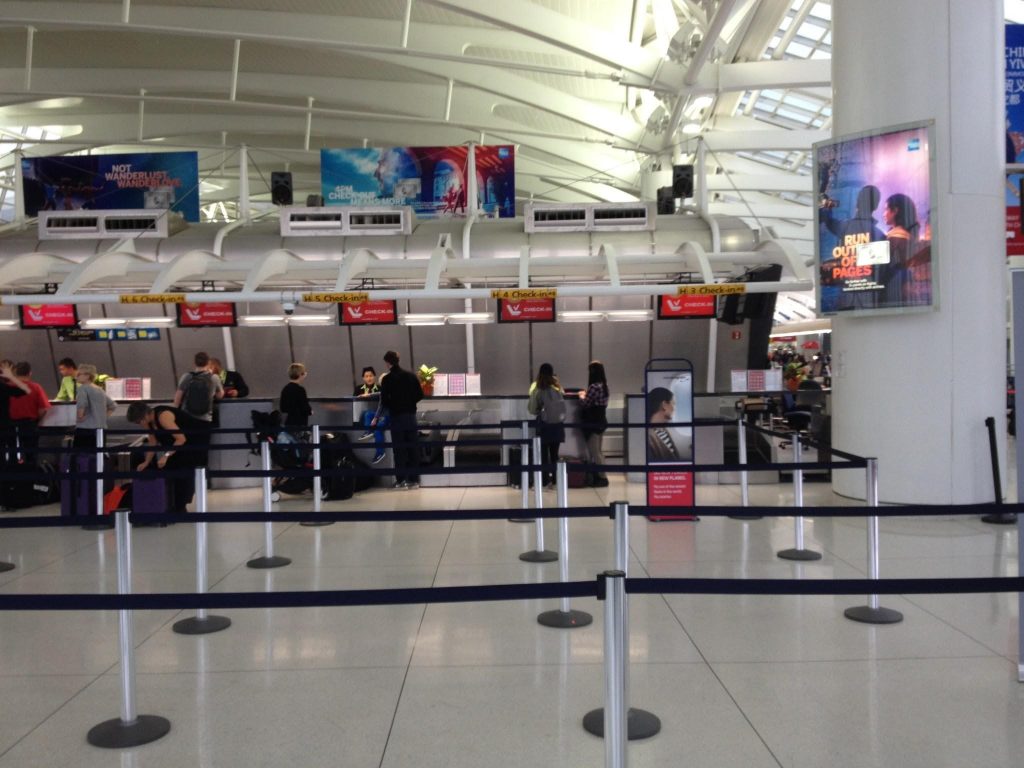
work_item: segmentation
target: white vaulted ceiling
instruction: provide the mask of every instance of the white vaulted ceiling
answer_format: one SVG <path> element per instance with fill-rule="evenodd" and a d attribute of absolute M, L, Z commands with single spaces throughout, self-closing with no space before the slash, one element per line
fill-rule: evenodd
<path fill-rule="evenodd" d="M 0 0 L 0 220 L 13 217 L 13 150 L 21 146 L 30 155 L 157 148 L 199 150 L 204 215 L 222 220 L 236 216 L 239 145 L 248 146 L 253 201 L 268 201 L 270 171 L 289 169 L 294 177 L 296 203 L 319 191 L 320 147 L 462 144 L 471 141 L 517 145 L 517 201 L 630 201 L 640 196 L 643 172 L 692 159 L 699 138 L 708 147 L 710 211 L 741 216 L 754 228 L 770 227 L 808 256 L 813 252 L 809 145 L 831 133 L 831 3 L 826 0 L 257 0 Z M 1011 18 L 1021 3 L 1007 0 Z M 710 97 L 710 105 L 700 110 L 698 97 Z"/>

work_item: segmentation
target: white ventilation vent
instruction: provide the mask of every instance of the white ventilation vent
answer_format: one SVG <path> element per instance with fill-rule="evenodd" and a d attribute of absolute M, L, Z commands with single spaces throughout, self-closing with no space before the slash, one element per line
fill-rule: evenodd
<path fill-rule="evenodd" d="M 146 238 L 166 238 L 173 232 L 183 229 L 186 225 L 179 214 L 161 209 L 147 210 L 67 211 L 41 211 L 38 217 L 39 239 L 118 239 L 139 237 Z"/>
<path fill-rule="evenodd" d="M 549 204 L 528 203 L 525 207 L 525 231 L 530 233 L 543 232 L 641 231 L 654 229 L 656 204 L 649 202 L 633 203 L 605 203 Z"/>
<path fill-rule="evenodd" d="M 372 208 L 341 206 L 323 207 L 287 207 L 280 211 L 280 231 L 282 237 L 388 235 L 410 235 L 416 218 L 412 207 Z"/>

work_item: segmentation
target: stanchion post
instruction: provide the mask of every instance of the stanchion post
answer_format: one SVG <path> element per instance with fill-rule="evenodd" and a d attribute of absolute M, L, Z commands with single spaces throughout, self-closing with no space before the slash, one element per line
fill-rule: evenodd
<path fill-rule="evenodd" d="M 264 547 L 265 556 L 252 559 L 246 563 L 247 567 L 258 569 L 264 569 L 282 567 L 291 563 L 291 559 L 274 555 L 273 524 L 269 519 L 265 524 L 264 531 L 265 542 Z M 261 466 L 263 471 L 262 488 L 263 512 L 269 514 L 272 510 L 272 495 L 271 478 L 269 474 L 271 467 L 270 458 L 269 443 L 264 440 L 261 444 Z"/>
<path fill-rule="evenodd" d="M 997 507 L 1002 506 L 1002 487 L 999 464 L 998 450 L 994 417 L 986 417 L 985 422 L 989 439 L 990 456 L 994 493 L 994 502 Z M 981 516 L 981 520 L 989 524 L 1006 525 L 1012 525 L 1017 523 L 1017 514 L 1008 512 L 997 512 Z"/>
<path fill-rule="evenodd" d="M 558 559 L 558 553 L 544 548 L 544 518 L 539 515 L 535 519 L 535 546 L 531 551 L 522 553 L 518 558 L 526 562 L 553 562 Z M 535 471 L 534 478 L 534 498 L 535 506 L 539 513 L 544 507 L 544 490 L 541 486 L 542 475 L 540 471 Z M 535 437 L 533 442 L 534 448 L 534 464 L 541 466 L 541 437 Z M 525 479 L 529 473 L 523 470 L 522 475 Z M 524 489 L 529 483 L 528 478 L 523 484 Z M 528 429 L 524 421 L 523 428 Z M 528 498 L 527 494 L 522 495 Z"/>
<path fill-rule="evenodd" d="M 545 626 L 568 629 L 586 626 L 592 623 L 593 619 L 589 613 L 572 609 L 569 597 L 562 597 L 561 602 L 561 609 L 541 613 L 538 617 L 538 622 Z M 560 581 L 564 584 L 569 582 L 569 551 L 568 518 L 563 516 L 559 520 L 559 538 L 560 544 L 559 557 Z M 559 461 L 556 466 L 556 492 L 557 504 L 560 509 L 568 509 L 568 477 L 567 466 L 564 461 Z"/>
<path fill-rule="evenodd" d="M 114 527 L 114 522 L 104 517 L 104 481 L 103 474 L 105 470 L 105 431 L 101 428 L 95 428 L 94 439 L 96 447 L 94 467 L 97 474 L 94 483 L 96 497 L 94 514 L 96 522 L 87 524 L 82 526 L 83 530 L 98 531 L 105 531 Z M 71 453 L 71 460 L 72 478 L 78 467 L 77 454 Z M 77 494 L 78 484 L 73 482 L 71 491 L 74 498 Z"/>
<path fill-rule="evenodd" d="M 822 554 L 813 550 L 806 549 L 804 545 L 804 517 L 799 515 L 794 518 L 794 528 L 795 548 L 784 550 L 777 553 L 778 558 L 799 561 L 814 561 L 822 558 Z M 804 507 L 803 489 L 803 470 L 794 466 L 793 473 L 794 505 L 799 509 Z M 801 437 L 798 432 L 794 432 L 792 440 L 794 464 L 799 465 L 802 461 L 802 450 Z"/>
<path fill-rule="evenodd" d="M 529 508 L 529 473 L 527 467 L 529 463 L 530 443 L 528 422 L 523 421 L 521 427 L 521 436 L 522 440 L 519 453 L 521 470 L 520 474 L 521 508 L 525 510 Z M 519 517 L 521 518 L 509 518 L 509 522 L 522 523 L 534 522 L 535 518 Z M 511 461 L 509 467 L 511 472 Z"/>
<path fill-rule="evenodd" d="M 628 740 L 646 739 L 655 735 L 661 730 L 661 719 L 646 710 L 629 707 L 629 626 L 628 595 L 624 594 L 623 631 L 623 696 L 627 707 L 626 718 L 626 728 Z M 629 504 L 625 501 L 617 501 L 612 504 L 614 524 L 615 568 L 628 577 L 629 545 Z M 586 713 L 581 724 L 586 731 L 599 737 L 603 737 L 605 730 L 605 715 L 602 707 Z"/>
<path fill-rule="evenodd" d="M 131 610 L 119 610 L 120 681 L 121 685 L 121 718 L 107 720 L 93 727 L 87 734 L 87 741 L 94 746 L 109 748 L 127 748 L 156 741 L 170 731 L 170 722 L 163 717 L 137 714 L 136 703 L 134 644 L 133 637 L 133 615 Z M 123 595 L 131 594 L 132 567 L 131 562 L 131 534 L 127 510 L 119 510 L 115 513 L 116 523 L 118 594 Z"/>
<path fill-rule="evenodd" d="M 625 768 L 627 743 L 628 742 L 625 683 L 626 652 L 623 644 L 626 609 L 625 572 L 616 570 L 603 572 L 605 599 L 604 638 L 605 673 L 605 705 L 603 711 L 603 732 L 605 736 L 605 768 Z"/>
<path fill-rule="evenodd" d="M 323 492 L 322 487 L 322 455 L 320 446 L 321 436 L 319 425 L 313 425 L 311 435 L 314 446 L 312 456 L 314 473 L 313 478 L 313 513 L 320 513 L 322 509 Z M 305 521 L 300 523 L 301 526 L 312 527 L 332 525 L 331 521 Z"/>
<path fill-rule="evenodd" d="M 749 476 L 746 468 L 748 461 L 746 426 L 745 417 L 741 414 L 737 421 L 738 449 L 738 461 L 742 468 L 740 474 L 741 507 L 749 507 Z M 729 517 L 733 519 L 744 520 L 751 520 L 762 519 L 758 516 L 734 515 Z"/>
<path fill-rule="evenodd" d="M 231 625 L 231 620 L 225 616 L 208 615 L 206 609 L 198 608 L 195 616 L 178 621 L 171 628 L 176 633 L 189 635 L 208 634 L 223 630 Z M 195 523 L 196 545 L 196 594 L 205 594 L 208 590 L 208 567 L 207 522 Z M 205 514 L 208 510 L 206 467 L 200 467 L 195 469 L 196 499 L 196 513 Z"/>
<path fill-rule="evenodd" d="M 849 619 L 863 623 L 878 624 L 893 624 L 903 620 L 903 614 L 893 609 L 884 608 L 879 605 L 879 595 L 868 595 L 868 605 L 848 608 L 844 612 L 844 616 Z M 869 579 L 876 581 L 880 578 L 879 545 L 879 517 L 873 516 L 867 519 L 868 575 Z M 877 458 L 867 458 L 866 463 L 866 500 L 869 507 L 877 508 L 879 504 Z"/>

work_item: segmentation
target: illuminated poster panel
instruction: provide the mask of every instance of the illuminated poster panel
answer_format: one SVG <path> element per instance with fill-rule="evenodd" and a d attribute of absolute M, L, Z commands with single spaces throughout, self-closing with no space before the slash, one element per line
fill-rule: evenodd
<path fill-rule="evenodd" d="M 927 309 L 937 307 L 936 272 L 933 266 L 932 234 L 935 222 L 934 165 L 931 136 L 932 122 L 841 137 L 814 145 L 814 165 L 818 188 L 816 255 L 819 269 L 818 306 L 824 315 L 873 313 L 880 314 Z"/>

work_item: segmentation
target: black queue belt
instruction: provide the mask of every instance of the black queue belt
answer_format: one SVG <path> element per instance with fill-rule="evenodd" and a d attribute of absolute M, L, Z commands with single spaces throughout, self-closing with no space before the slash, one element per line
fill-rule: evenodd
<path fill-rule="evenodd" d="M 972 578 L 912 579 L 756 579 L 626 578 L 626 592 L 634 594 L 800 595 L 859 595 L 867 593 L 886 594 L 944 594 L 1011 593 L 1024 591 L 1024 577 L 976 577 Z"/>
<path fill-rule="evenodd" d="M 390 589 L 275 592 L 110 594 L 35 594 L 0 595 L 0 611 L 16 610 L 49 611 L 106 610 L 181 610 L 190 609 L 332 607 L 505 601 L 599 596 L 597 582 L 592 580 L 563 583 L 521 584 Z"/>

